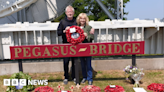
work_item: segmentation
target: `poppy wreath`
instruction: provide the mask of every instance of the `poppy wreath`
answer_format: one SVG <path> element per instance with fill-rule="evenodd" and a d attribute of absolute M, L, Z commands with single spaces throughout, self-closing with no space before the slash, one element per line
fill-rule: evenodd
<path fill-rule="evenodd" d="M 67 41 L 70 43 L 73 43 L 71 44 L 75 45 L 82 42 L 85 38 L 85 35 L 83 34 L 84 32 L 84 30 L 77 26 L 71 26 L 66 32 Z M 75 39 L 71 37 L 72 33 L 70 31 L 71 28 L 75 28 L 77 34 L 78 33 L 79 33 L 79 37 Z"/>
<path fill-rule="evenodd" d="M 124 88 L 121 86 L 116 85 L 116 87 L 112 88 L 108 85 L 109 86 L 105 86 L 107 87 L 103 90 L 106 92 L 125 92 Z"/>
<path fill-rule="evenodd" d="M 90 86 L 86 86 L 81 89 L 81 92 L 101 92 L 101 89 L 98 87 L 97 86 L 89 85 Z"/>
<path fill-rule="evenodd" d="M 50 88 L 52 87 L 46 86 L 41 86 L 43 87 L 39 87 L 34 90 L 34 92 L 54 92 L 54 89 Z"/>
<path fill-rule="evenodd" d="M 148 86 L 147 87 L 148 90 L 151 90 L 155 92 L 164 92 L 164 84 L 153 83 Z"/>

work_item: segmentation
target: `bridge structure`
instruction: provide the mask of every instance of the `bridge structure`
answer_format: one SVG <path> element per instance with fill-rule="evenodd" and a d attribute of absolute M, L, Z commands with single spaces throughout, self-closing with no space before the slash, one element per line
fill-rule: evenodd
<path fill-rule="evenodd" d="M 63 14 L 67 5 L 71 5 L 74 1 L 75 0 L 1 0 L 0 3 L 0 24 L 10 23 L 23 22 L 28 22 L 32 23 L 34 22 L 38 22 L 42 23 L 46 21 L 50 21 L 53 20 L 58 17 L 62 14 Z"/>
<path fill-rule="evenodd" d="M 89 24 L 95 29 L 94 40 L 95 43 L 108 42 L 112 42 L 131 41 L 145 41 L 145 54 L 164 54 L 164 22 L 160 22 L 158 19 L 150 20 L 143 20 L 135 19 L 133 20 L 115 20 L 109 21 L 111 20 L 99 21 L 90 21 Z M 1 49 L 0 55 L 0 59 L 10 59 L 10 52 L 9 47 L 11 46 L 30 45 L 37 45 L 56 44 L 61 44 L 62 42 L 60 35 L 58 38 L 57 33 L 57 28 L 59 23 L 57 22 L 53 22 L 47 21 L 46 23 L 42 23 L 34 22 L 35 23 L 23 22 L 25 23 L 18 22 L 15 24 L 6 24 L 0 25 L 0 51 Z"/>
<path fill-rule="evenodd" d="M 10 23 L 23 22 L 29 22 L 31 23 L 36 22 L 40 22 L 40 23 L 53 20 L 61 15 L 65 11 L 65 7 L 68 5 L 70 5 L 75 1 L 73 0 L 1 0 L 0 3 L 0 24 Z M 116 13 L 115 14 L 115 16 L 112 15 L 104 5 L 101 1 L 102 0 L 95 0 L 100 6 L 102 9 L 107 15 L 110 19 L 123 19 L 123 0 L 115 0 L 115 6 L 116 10 L 112 12 Z"/>

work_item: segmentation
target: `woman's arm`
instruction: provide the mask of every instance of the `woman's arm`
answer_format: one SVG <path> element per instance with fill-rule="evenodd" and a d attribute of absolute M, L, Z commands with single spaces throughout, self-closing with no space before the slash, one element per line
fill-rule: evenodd
<path fill-rule="evenodd" d="M 89 42 L 93 42 L 92 41 L 94 38 L 94 27 L 93 29 L 90 25 L 89 27 L 89 31 L 88 32 L 87 39 Z"/>

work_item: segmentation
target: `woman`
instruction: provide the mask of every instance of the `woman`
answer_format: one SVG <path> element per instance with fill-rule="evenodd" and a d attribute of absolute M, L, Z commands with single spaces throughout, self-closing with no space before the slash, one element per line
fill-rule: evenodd
<path fill-rule="evenodd" d="M 91 26 L 90 27 L 88 23 L 89 21 L 89 20 L 86 14 L 84 13 L 80 13 L 77 18 L 76 21 L 79 26 L 84 30 L 85 40 L 84 39 L 83 43 L 91 43 L 94 38 L 93 34 L 89 32 L 94 32 L 94 30 Z M 82 57 L 80 58 L 81 62 L 81 65 L 82 69 L 83 81 L 82 79 L 81 83 L 85 83 L 86 80 L 88 80 L 88 84 L 91 85 L 92 85 L 93 80 L 92 77 L 92 72 L 91 61 L 91 57 Z"/>

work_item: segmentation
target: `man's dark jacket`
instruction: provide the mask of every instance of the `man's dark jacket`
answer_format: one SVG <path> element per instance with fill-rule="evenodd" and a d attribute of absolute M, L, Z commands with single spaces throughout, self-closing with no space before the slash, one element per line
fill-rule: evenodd
<path fill-rule="evenodd" d="M 76 22 L 76 18 L 71 19 L 73 20 L 68 20 L 66 16 L 64 19 L 60 21 L 59 25 L 57 30 L 58 36 L 62 36 L 63 43 L 68 43 L 67 40 L 65 32 L 64 34 L 63 31 L 63 29 L 64 31 L 66 27 L 69 26 L 77 25 Z"/>

